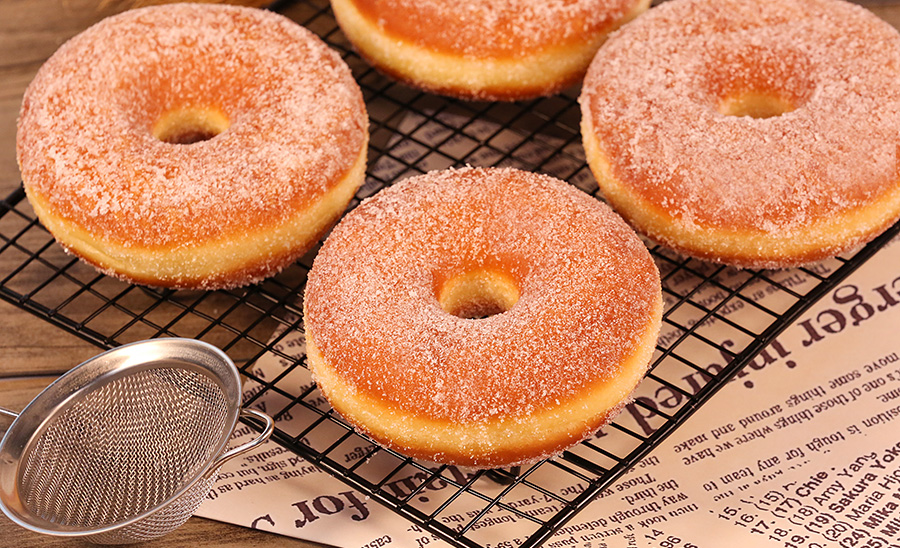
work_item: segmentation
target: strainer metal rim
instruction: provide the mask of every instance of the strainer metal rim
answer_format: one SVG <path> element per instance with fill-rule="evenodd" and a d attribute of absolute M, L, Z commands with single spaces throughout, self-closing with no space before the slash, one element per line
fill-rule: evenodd
<path fill-rule="evenodd" d="M 114 531 L 142 520 L 173 503 L 214 468 L 221 465 L 223 454 L 231 437 L 241 412 L 241 386 L 240 375 L 232 360 L 221 350 L 205 342 L 184 338 L 160 338 L 126 344 L 99 354 L 74 367 L 49 385 L 29 403 L 12 423 L 0 441 L 0 508 L 7 517 L 22 527 L 39 533 L 67 537 L 80 537 Z M 78 528 L 62 525 L 33 516 L 20 502 L 19 481 L 22 458 L 55 415 L 67 409 L 82 391 L 87 393 L 126 375 L 161 367 L 187 369 L 206 375 L 221 387 L 229 403 L 221 435 L 210 452 L 211 456 L 190 480 L 158 505 L 128 519 L 95 528 Z"/>

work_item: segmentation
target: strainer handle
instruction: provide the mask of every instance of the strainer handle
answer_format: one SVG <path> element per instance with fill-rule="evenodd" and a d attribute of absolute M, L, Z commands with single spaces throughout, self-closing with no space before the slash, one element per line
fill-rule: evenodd
<path fill-rule="evenodd" d="M 266 441 L 271 435 L 274 430 L 274 420 L 266 414 L 249 408 L 245 408 L 240 410 L 240 417 L 245 418 L 251 418 L 261 421 L 264 425 L 263 431 L 254 439 L 244 444 L 234 448 L 222 454 L 209 470 L 214 471 L 226 462 L 256 447 Z"/>
<path fill-rule="evenodd" d="M 13 422 L 19 415 L 13 411 L 0 407 L 0 438 L 4 435 Z"/>

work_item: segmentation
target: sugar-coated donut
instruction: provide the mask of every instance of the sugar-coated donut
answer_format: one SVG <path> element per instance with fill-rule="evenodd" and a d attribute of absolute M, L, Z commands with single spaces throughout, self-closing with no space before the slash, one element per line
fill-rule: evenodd
<path fill-rule="evenodd" d="M 589 164 L 607 200 L 641 232 L 688 255 L 742 267 L 777 268 L 801 265 L 851 250 L 883 231 L 900 217 L 900 37 L 896 30 L 861 7 L 839 0 L 671 0 L 622 28 L 600 49 L 587 74 L 582 91 L 582 132 Z"/>
<path fill-rule="evenodd" d="M 361 92 L 341 58 L 308 30 L 273 12 L 235 6 L 184 4 L 140 8 L 104 20 L 64 44 L 42 67 L 26 91 L 18 124 L 17 155 L 27 195 L 39 219 L 64 247 L 103 271 L 136 283 L 170 287 L 210 289 L 246 285 L 273 274 L 307 251 L 338 218 L 364 178 L 369 124 Z"/>
<path fill-rule="evenodd" d="M 363 57 L 380 70 L 404 82 L 424 90 L 467 99 L 490 100 L 515 100 L 551 95 L 580 80 L 597 49 L 611 31 L 646 10 L 650 0 L 393 0 L 331 0 L 333 11 L 344 33 Z"/>
<path fill-rule="evenodd" d="M 646 371 L 660 327 L 662 303 L 659 273 L 645 246 L 630 227 L 604 204 L 556 178 L 517 170 L 469 168 L 434 172 L 405 180 L 376 194 L 345 216 L 326 240 L 310 271 L 304 299 L 308 363 L 322 392 L 339 413 L 378 442 L 410 456 L 430 461 L 478 467 L 499 467 L 532 461 L 555 454 L 592 434 L 616 414 Z"/>

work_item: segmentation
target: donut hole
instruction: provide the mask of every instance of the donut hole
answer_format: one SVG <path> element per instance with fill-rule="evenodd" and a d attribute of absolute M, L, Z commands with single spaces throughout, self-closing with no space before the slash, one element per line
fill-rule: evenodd
<path fill-rule="evenodd" d="M 735 117 L 748 117 L 756 119 L 774 118 L 791 112 L 803 106 L 809 99 L 815 88 L 812 68 L 805 52 L 769 46 L 749 46 L 741 49 L 713 54 L 709 64 L 709 69 L 703 78 L 707 82 L 708 90 L 714 102 L 714 107 L 721 115 Z"/>
<path fill-rule="evenodd" d="M 797 107 L 789 100 L 779 95 L 763 92 L 746 91 L 730 95 L 720 100 L 718 110 L 722 114 L 728 116 L 747 116 L 758 119 L 772 118 L 793 111 Z"/>
<path fill-rule="evenodd" d="M 168 111 L 158 118 L 152 129 L 152 134 L 159 140 L 167 143 L 185 145 L 209 140 L 228 129 L 230 122 L 227 116 L 219 110 L 213 107 L 183 107 Z"/>
<path fill-rule="evenodd" d="M 438 300 L 443 310 L 452 315 L 466 319 L 482 319 L 508 311 L 515 305 L 519 298 L 520 292 L 518 285 L 512 277 L 505 273 L 489 269 L 477 269 L 455 275 L 443 283 L 438 294 Z"/>

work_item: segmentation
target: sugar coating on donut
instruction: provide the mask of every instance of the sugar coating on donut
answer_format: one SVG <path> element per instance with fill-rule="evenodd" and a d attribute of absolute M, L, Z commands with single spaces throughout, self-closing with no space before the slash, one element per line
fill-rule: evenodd
<path fill-rule="evenodd" d="M 478 466 L 501 465 L 544 457 L 576 442 L 595 431 L 621 406 L 645 371 L 659 328 L 661 300 L 659 274 L 646 248 L 629 227 L 605 205 L 562 181 L 514 169 L 465 169 L 431 173 L 400 182 L 365 201 L 338 224 L 315 259 L 305 294 L 305 321 L 311 368 L 327 397 L 339 412 L 379 441 L 412 455 L 437 461 Z M 442 307 L 447 284 L 486 286 L 473 292 L 500 308 L 485 318 L 460 317 Z"/>
<path fill-rule="evenodd" d="M 581 98 L 585 144 L 591 166 L 610 202 L 641 231 L 689 254 L 744 266 L 779 267 L 800 264 L 849 250 L 877 234 L 900 216 L 900 165 L 897 158 L 900 135 L 900 34 L 865 9 L 840 0 L 674 0 L 661 5 L 617 32 L 599 51 L 587 74 Z"/>
<path fill-rule="evenodd" d="M 377 21 L 387 33 L 442 51 L 468 56 L 516 55 L 546 48 L 551 45 L 583 40 L 599 30 L 606 29 L 629 14 L 635 5 L 634 0 L 464 0 L 454 2 L 435 0 L 354 0 L 357 9 Z"/>
<path fill-rule="evenodd" d="M 367 118 L 361 92 L 340 57 L 306 29 L 280 15 L 261 10 L 233 6 L 180 4 L 137 9 L 106 19 L 64 44 L 43 66 L 27 90 L 20 115 L 17 148 L 19 164 L 29 197 L 51 225 L 73 234 L 71 241 L 60 241 L 105 269 L 137 262 L 163 285 L 179 284 L 177 268 L 165 264 L 169 251 L 182 251 L 184 261 L 208 251 L 219 258 L 210 258 L 208 280 L 183 280 L 187 285 L 213 283 L 224 275 L 214 263 L 227 265 L 232 254 L 237 258 L 233 268 L 268 274 L 305 250 L 344 207 L 361 181 L 367 138 Z M 262 250 L 251 266 L 242 266 L 247 249 L 256 245 Z M 314 210 L 331 218 L 301 219 L 300 213 Z M 308 230 L 285 228 L 300 221 Z M 129 256 L 129 250 L 148 253 L 148 257 Z M 125 277 L 141 278 L 142 272 L 124 272 Z M 247 279 L 227 281 L 224 285 L 242 285 Z M 283 235 L 299 241 L 274 241 Z M 155 273 L 157 259 L 163 264 L 161 273 Z M 323 206 L 323 199 L 344 201 Z"/>
<path fill-rule="evenodd" d="M 381 70 L 403 81 L 426 90 L 469 99 L 518 99 L 551 94 L 581 78 L 592 56 L 609 32 L 647 9 L 650 0 L 463 0 L 459 2 L 402 0 L 334 0 L 332 4 L 338 23 L 359 52 Z"/>

